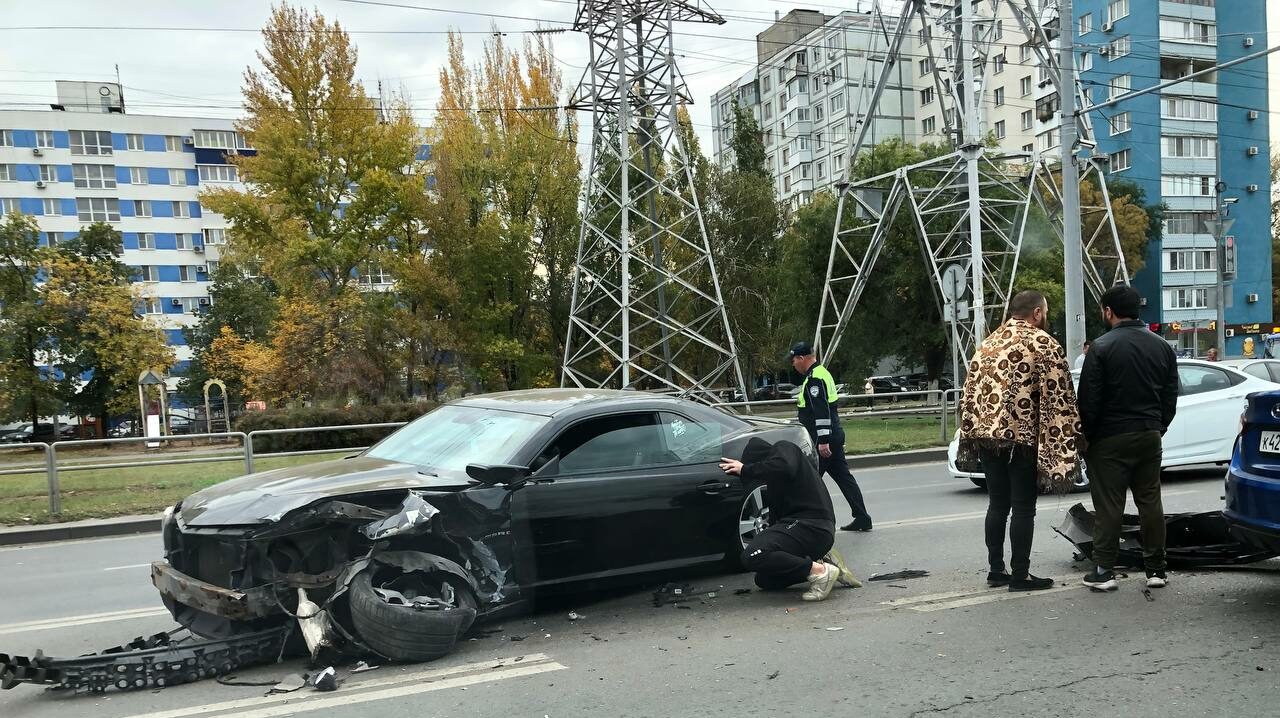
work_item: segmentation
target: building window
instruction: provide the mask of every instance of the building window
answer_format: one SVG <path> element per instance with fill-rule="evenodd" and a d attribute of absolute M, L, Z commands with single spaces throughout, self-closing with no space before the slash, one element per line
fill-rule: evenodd
<path fill-rule="evenodd" d="M 1032 91 L 1032 76 L 1027 76 L 1020 79 L 1019 89 L 1021 97 L 1027 97 L 1031 95 Z"/>
<path fill-rule="evenodd" d="M 1167 309 L 1207 309 L 1207 288 L 1191 288 L 1189 289 L 1174 289 L 1165 291 L 1165 305 Z"/>
<path fill-rule="evenodd" d="M 844 100 L 843 93 L 838 93 L 830 97 L 830 109 L 832 113 L 839 111 L 844 109 Z"/>
<path fill-rule="evenodd" d="M 174 201 L 172 204 L 172 215 L 176 218 L 190 218 L 190 212 L 188 204 L 184 201 Z"/>
<path fill-rule="evenodd" d="M 828 57 L 834 57 L 837 53 L 840 47 L 840 36 L 837 34 L 826 35 L 825 41 L 825 45 L 828 53 Z"/>
<path fill-rule="evenodd" d="M 181 136 L 168 135 L 164 137 L 166 151 L 173 152 L 180 152 L 183 148 L 183 142 Z"/>
<path fill-rule="evenodd" d="M 149 176 L 147 168 L 138 167 L 130 168 L 130 180 L 131 184 L 142 185 L 149 184 Z"/>
<path fill-rule="evenodd" d="M 1024 44 L 1020 46 L 1020 51 L 1019 55 L 1020 59 L 1020 63 L 1026 64 L 1030 59 L 1032 55 L 1032 47 L 1028 44 Z"/>
<path fill-rule="evenodd" d="M 1002 39 L 1003 35 L 1003 21 L 998 19 L 995 22 L 993 30 L 993 39 L 998 40 Z"/>
<path fill-rule="evenodd" d="M 816 175 L 817 179 L 821 179 L 825 178 L 826 174 L 825 169 L 825 161 L 818 161 L 816 164 Z"/>
<path fill-rule="evenodd" d="M 936 129 L 936 121 L 935 117 L 927 117 L 922 122 L 922 134 L 927 135 L 933 134 Z"/>
<path fill-rule="evenodd" d="M 194 271 L 194 267 L 184 265 L 178 266 L 179 274 L 179 281 L 184 282 L 194 282 L 196 279 L 196 272 Z"/>
<path fill-rule="evenodd" d="M 144 142 L 142 134 L 126 134 L 126 145 L 128 150 L 135 151 L 144 151 Z"/>
<path fill-rule="evenodd" d="M 812 168 L 811 167 L 811 163 L 802 163 L 800 166 L 800 179 L 809 179 L 811 175 Z"/>
<path fill-rule="evenodd" d="M 55 183 L 58 181 L 57 172 L 57 167 L 53 165 L 44 164 L 39 166 L 39 180 L 46 183 Z"/>
<path fill-rule="evenodd" d="M 994 74 L 1000 74 L 1004 71 L 1006 63 L 1006 55 L 1003 53 L 997 55 L 993 57 Z"/>
<path fill-rule="evenodd" d="M 814 137 L 815 145 L 815 150 L 822 150 L 824 146 L 824 138 L 822 132 L 817 132 Z"/>
<path fill-rule="evenodd" d="M 1170 158 L 1214 158 L 1217 154 L 1217 142 L 1214 138 L 1206 137 L 1166 136 L 1162 138 L 1162 156 Z"/>
<path fill-rule="evenodd" d="M 0 181 L 14 181 L 16 176 L 16 165 L 12 164 L 0 164 Z"/>
<path fill-rule="evenodd" d="M 932 70 L 932 61 L 928 58 L 919 60 L 919 75 L 922 77 L 928 75 Z"/>
<path fill-rule="evenodd" d="M 1198 249 L 1194 250 L 1183 250 L 1169 251 L 1165 253 L 1165 271 L 1175 272 L 1188 271 L 1216 271 L 1215 252 L 1211 249 Z"/>
<path fill-rule="evenodd" d="M 0 198 L 0 216 L 8 214 L 20 212 L 20 204 L 18 198 Z"/>
<path fill-rule="evenodd" d="M 816 104 L 812 106 L 812 112 L 815 122 L 819 122 L 823 120 L 824 116 L 824 103 L 820 101 Z"/>
<path fill-rule="evenodd" d="M 1114 61 L 1115 59 L 1129 55 L 1131 51 L 1131 41 L 1129 36 L 1123 36 L 1112 41 L 1109 45 L 1109 53 L 1108 57 L 1109 61 Z"/>
<path fill-rule="evenodd" d="M 1031 110 L 1025 110 L 1020 115 L 1020 126 L 1022 130 L 1031 130 L 1033 125 L 1033 114 Z"/>
<path fill-rule="evenodd" d="M 1078 69 L 1081 71 L 1090 71 L 1093 67 L 1093 57 L 1092 53 L 1086 52 L 1082 52 L 1079 56 L 1079 60 Z"/>
<path fill-rule="evenodd" d="M 1110 131 L 1110 136 L 1115 136 L 1131 130 L 1131 120 L 1130 113 L 1126 111 L 1117 114 L 1109 119 Z"/>
<path fill-rule="evenodd" d="M 771 88 L 771 80 L 769 75 L 766 74 L 761 77 L 761 87 L 762 93 L 766 93 L 770 92 Z"/>
<path fill-rule="evenodd" d="M 1034 144 L 1027 144 L 1022 146 L 1022 151 L 1029 154 L 1034 152 Z"/>
<path fill-rule="evenodd" d="M 219 265 L 219 261 L 213 260 L 208 260 L 206 263 L 207 275 L 212 276 L 217 273 Z"/>
<path fill-rule="evenodd" d="M 1217 120 L 1217 104 L 1210 102 L 1186 98 L 1166 98 L 1162 103 L 1162 118 L 1169 119 L 1212 120 Z"/>
<path fill-rule="evenodd" d="M 114 165 L 78 164 L 73 164 L 73 171 L 74 185 L 78 188 L 100 189 L 115 188 L 117 185 Z"/>
<path fill-rule="evenodd" d="M 175 235 L 175 249 L 180 250 L 190 250 L 192 245 L 189 235 L 181 233 Z"/>
<path fill-rule="evenodd" d="M 193 139 L 195 147 L 223 149 L 237 149 L 248 148 L 245 142 L 238 132 L 222 130 L 195 130 Z"/>
<path fill-rule="evenodd" d="M 1216 44 L 1217 40 L 1216 23 L 1204 22 L 1166 18 L 1162 17 L 1160 21 L 1160 33 L 1162 39 L 1178 40 L 1206 44 Z"/>
<path fill-rule="evenodd" d="M 154 265 L 143 265 L 139 267 L 139 273 L 140 281 L 147 282 L 159 282 L 158 267 Z"/>
<path fill-rule="evenodd" d="M 144 313 L 150 315 L 158 315 L 163 313 L 163 308 L 161 299 L 152 297 L 153 298 L 145 298 L 143 304 Z"/>
<path fill-rule="evenodd" d="M 920 90 L 921 106 L 929 105 L 935 101 L 935 91 L 933 87 L 928 87 Z"/>
<path fill-rule="evenodd" d="M 71 155 L 113 155 L 111 136 L 111 132 L 101 131 L 71 130 L 69 134 Z"/>
<path fill-rule="evenodd" d="M 201 299 L 208 299 L 199 297 L 184 297 L 180 299 L 183 312 L 194 314 L 199 312 Z M 189 270 L 189 274 L 193 277 L 196 275 L 195 267 L 180 267 L 180 274 L 183 269 Z M 195 279 L 184 279 L 181 281 L 195 281 Z"/>
<path fill-rule="evenodd" d="M 173 186 L 187 186 L 187 178 L 186 171 L 182 169 L 168 169 L 169 179 L 169 184 Z"/>
<path fill-rule="evenodd" d="M 1130 149 L 1123 149 L 1110 155 L 1110 170 L 1112 173 L 1129 169 L 1130 165 Z"/>
<path fill-rule="evenodd" d="M 43 216 L 61 216 L 61 200 L 57 199 L 41 199 Z"/>
<path fill-rule="evenodd" d="M 112 198 L 76 198 L 78 220 L 82 222 L 97 222 L 101 221 L 116 222 L 120 221 L 119 200 Z"/>
<path fill-rule="evenodd" d="M 995 122 L 994 127 L 996 139 L 1003 139 L 1007 136 L 1006 127 L 1006 122 L 1003 120 Z"/>
<path fill-rule="evenodd" d="M 1129 16 L 1129 0 L 1113 0 L 1109 3 L 1108 10 L 1108 22 L 1114 23 L 1116 20 Z"/>
<path fill-rule="evenodd" d="M 1037 141 L 1041 152 L 1047 151 L 1056 147 L 1060 144 L 1058 130 L 1059 129 L 1055 128 L 1037 136 Z"/>
<path fill-rule="evenodd" d="M 1115 76 L 1111 79 L 1109 87 L 1110 91 L 1109 99 L 1115 99 L 1130 91 L 1131 85 L 1131 79 L 1128 74 Z"/>
<path fill-rule="evenodd" d="M 1200 196 L 1204 197 L 1211 196 L 1213 191 L 1213 178 L 1209 176 L 1175 175 L 1161 176 L 1161 193 L 1165 196 Z"/>
<path fill-rule="evenodd" d="M 134 216 L 140 218 L 148 218 L 152 217 L 152 205 L 150 200 L 133 200 Z"/>
<path fill-rule="evenodd" d="M 763 106 L 763 117 L 766 121 L 772 119 L 773 113 L 772 109 L 773 105 L 772 101 L 767 101 Z"/>
<path fill-rule="evenodd" d="M 238 181 L 237 167 L 230 165 L 201 165 L 197 166 L 200 182 L 234 182 Z"/>
<path fill-rule="evenodd" d="M 1078 24 L 1078 34 L 1082 36 L 1092 31 L 1092 13 L 1085 13 L 1079 17 Z"/>
<path fill-rule="evenodd" d="M 63 232 L 47 232 L 46 237 L 47 245 L 50 247 L 56 247 L 64 243 Z"/>
<path fill-rule="evenodd" d="M 1205 223 L 1216 218 L 1216 214 L 1212 212 L 1169 212 L 1165 214 L 1163 230 L 1165 234 L 1206 234 L 1208 228 Z"/>
<path fill-rule="evenodd" d="M 50 130 L 36 130 L 36 147 L 41 148 L 54 148 L 54 133 Z"/>
<path fill-rule="evenodd" d="M 843 153 L 835 155 L 832 164 L 832 175 L 837 178 L 841 177 L 845 170 L 845 155 Z"/>
<path fill-rule="evenodd" d="M 154 233 L 140 233 L 138 236 L 138 250 L 154 250 L 156 247 Z"/>
<path fill-rule="evenodd" d="M 360 283 L 368 286 L 389 284 L 393 281 L 390 275 L 382 266 L 375 264 L 366 264 L 362 269 L 359 279 Z"/>
<path fill-rule="evenodd" d="M 791 177 L 790 173 L 783 176 L 783 192 L 789 194 L 791 191 Z"/>
<path fill-rule="evenodd" d="M 1005 105 L 1005 91 L 1003 87 L 999 87 L 994 90 L 994 105 L 998 107 Z"/>
<path fill-rule="evenodd" d="M 203 230 L 204 244 L 211 245 L 223 245 L 226 241 L 226 232 L 225 228 L 207 228 Z"/>
<path fill-rule="evenodd" d="M 0 129 L 0 147 L 13 147 L 14 143 L 13 130 L 9 129 Z"/>
<path fill-rule="evenodd" d="M 782 166 L 785 167 L 789 166 L 790 152 L 790 148 L 788 147 L 783 149 L 781 158 L 782 160 Z"/>

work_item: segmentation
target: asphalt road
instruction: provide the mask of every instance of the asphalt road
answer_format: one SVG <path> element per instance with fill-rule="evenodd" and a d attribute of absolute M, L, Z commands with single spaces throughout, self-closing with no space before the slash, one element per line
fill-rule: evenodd
<path fill-rule="evenodd" d="M 1116 594 L 1093 594 L 1077 584 L 1087 565 L 1072 563 L 1072 546 L 1052 532 L 1076 497 L 1040 499 L 1033 572 L 1062 579 L 1063 585 L 1039 594 L 1014 594 L 986 588 L 981 528 L 985 495 L 947 476 L 941 464 L 864 470 L 858 474 L 878 526 L 872 534 L 840 534 L 838 544 L 859 576 L 907 568 L 928 570 L 929 577 L 838 590 L 826 603 L 804 604 L 797 593 L 735 595 L 734 590 L 752 585 L 748 575 L 701 575 L 690 580 L 699 590 L 715 589 L 718 597 L 690 603 L 687 609 L 651 606 L 652 586 L 544 608 L 535 616 L 502 622 L 500 632 L 465 642 L 453 656 L 424 666 L 387 666 L 352 677 L 335 693 L 302 692 L 265 698 L 263 688 L 223 686 L 210 681 L 153 692 L 65 695 L 25 686 L 0 694 L 0 715 L 17 717 L 184 718 L 261 718 L 286 715 L 367 716 L 653 716 L 834 715 L 846 716 L 1005 715 L 1242 716 L 1280 713 L 1280 560 L 1231 571 L 1173 573 L 1170 587 L 1144 598 L 1140 577 L 1127 579 Z M 160 552 L 157 535 L 0 549 L 0 653 L 79 654 L 170 627 L 149 582 L 146 564 Z M 1221 470 L 1166 475 L 1166 510 L 1208 510 L 1221 506 Z M 241 672 L 243 680 L 268 680 L 306 669 L 294 662 Z"/>

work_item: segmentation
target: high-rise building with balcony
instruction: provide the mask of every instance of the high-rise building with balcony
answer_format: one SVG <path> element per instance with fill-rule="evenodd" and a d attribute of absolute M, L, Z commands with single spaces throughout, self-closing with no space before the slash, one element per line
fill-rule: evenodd
<path fill-rule="evenodd" d="M 1225 241 L 1234 246 L 1236 277 L 1226 288 L 1225 313 L 1227 326 L 1271 322 L 1271 264 L 1268 75 L 1268 61 L 1261 59 L 1218 71 L 1211 71 L 1154 93 L 1132 98 L 1091 114 L 1100 149 L 1109 157 L 1109 178 L 1131 180 L 1144 188 L 1149 201 L 1163 201 L 1167 208 L 1162 239 L 1149 245 L 1145 267 L 1134 276 L 1134 284 L 1148 300 L 1143 319 L 1155 323 L 1180 325 L 1176 336 L 1181 346 L 1192 346 L 1198 329 L 1205 338 L 1215 314 L 1215 285 L 1218 261 L 1211 226 L 1222 201 L 1229 198 L 1232 224 Z M 1076 0 L 1074 24 L 1078 54 L 1094 57 L 1080 76 L 1096 102 L 1197 73 L 1264 48 L 1268 43 L 1265 0 Z M 1244 331 L 1228 342 L 1228 354 L 1239 354 Z"/>

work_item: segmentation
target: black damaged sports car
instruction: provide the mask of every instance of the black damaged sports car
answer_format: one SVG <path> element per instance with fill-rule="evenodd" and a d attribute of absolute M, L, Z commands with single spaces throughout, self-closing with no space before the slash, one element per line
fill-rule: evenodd
<path fill-rule="evenodd" d="M 434 409 L 356 457 L 247 475 L 200 491 L 166 512 L 163 529 L 166 559 L 152 565 L 152 579 L 176 620 L 200 636 L 216 638 L 264 630 L 297 620 L 305 647 L 313 656 L 326 646 L 404 660 L 427 660 L 445 654 L 475 620 L 523 610 L 535 594 L 570 587 L 650 580 L 672 569 L 737 562 L 742 547 L 768 520 L 762 489 L 718 470 L 719 457 L 738 457 L 750 437 L 794 441 L 817 461 L 813 446 L 799 425 L 748 421 L 690 401 L 634 391 L 549 389 L 500 393 L 466 398 Z"/>

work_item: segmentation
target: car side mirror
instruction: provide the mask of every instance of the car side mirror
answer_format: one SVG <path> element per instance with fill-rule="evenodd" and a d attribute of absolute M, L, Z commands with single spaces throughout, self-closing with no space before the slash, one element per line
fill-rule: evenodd
<path fill-rule="evenodd" d="M 483 484 L 490 486 L 502 485 L 512 489 L 517 488 L 527 480 L 531 473 L 529 468 L 524 466 L 498 464 L 494 465 L 468 464 L 465 471 L 469 477 Z"/>

